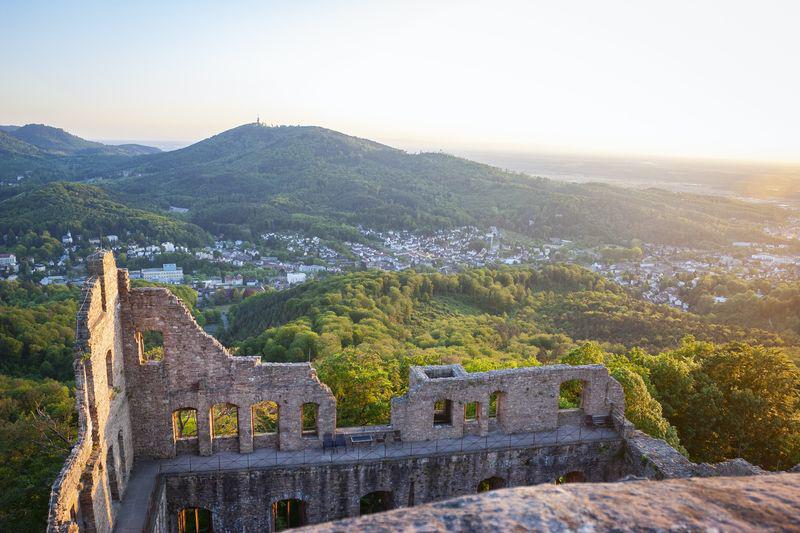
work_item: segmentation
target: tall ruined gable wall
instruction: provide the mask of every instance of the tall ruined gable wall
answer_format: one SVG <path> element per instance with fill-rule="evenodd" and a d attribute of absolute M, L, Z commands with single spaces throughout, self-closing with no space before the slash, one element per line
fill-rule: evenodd
<path fill-rule="evenodd" d="M 178 453 L 173 432 L 173 412 L 179 409 L 196 409 L 198 433 L 196 451 L 205 456 L 219 450 L 251 452 L 254 444 L 252 429 L 252 405 L 262 401 L 275 401 L 279 406 L 279 445 L 281 449 L 300 449 L 307 446 L 320 446 L 323 433 L 333 432 L 335 425 L 335 400 L 329 389 L 317 379 L 316 373 L 309 364 L 262 364 L 259 357 L 234 357 L 216 340 L 198 326 L 187 307 L 167 289 L 154 287 L 133 288 L 123 295 L 123 339 L 126 367 L 130 384 L 129 393 L 136 427 L 135 442 L 137 456 L 158 458 L 171 457 Z M 239 437 L 214 438 L 210 413 L 213 405 L 223 403 L 235 404 L 238 409 Z M 162 361 L 144 361 L 141 356 L 136 332 L 159 331 L 163 334 L 164 356 Z M 301 434 L 301 411 L 303 403 L 318 403 L 318 437 L 304 439 Z"/>
<path fill-rule="evenodd" d="M 78 529 L 92 531 L 111 531 L 118 501 L 124 493 L 133 462 L 131 429 L 123 364 L 119 312 L 118 272 L 112 255 L 100 253 L 88 258 L 89 276 L 82 291 L 77 320 L 75 351 L 76 404 L 79 417 L 78 440 L 54 484 L 51 495 L 48 531 L 74 531 Z"/>

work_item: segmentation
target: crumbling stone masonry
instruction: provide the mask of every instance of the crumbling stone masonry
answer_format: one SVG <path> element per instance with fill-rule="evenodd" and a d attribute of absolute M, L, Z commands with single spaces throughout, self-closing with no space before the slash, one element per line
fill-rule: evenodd
<path fill-rule="evenodd" d="M 336 428 L 336 400 L 309 364 L 263 364 L 258 357 L 234 356 L 198 326 L 185 305 L 165 288 L 131 288 L 127 271 L 117 269 L 111 252 L 89 257 L 89 275 L 81 296 L 77 323 L 75 373 L 79 430 L 77 442 L 52 488 L 48 530 L 54 532 L 108 532 L 117 527 L 131 529 L 125 517 L 147 517 L 137 528 L 160 532 L 181 531 L 179 516 L 185 509 L 204 509 L 216 531 L 271 531 L 276 527 L 274 505 L 280 500 L 301 501 L 306 522 L 315 523 L 359 514 L 359 498 L 376 491 L 383 507 L 409 506 L 472 493 L 480 487 L 494 488 L 552 482 L 564 475 L 574 475 L 590 481 L 612 481 L 631 474 L 658 478 L 715 473 L 691 463 L 667 446 L 633 430 L 624 417 L 623 390 L 602 365 L 572 367 L 560 365 L 469 374 L 459 365 L 413 367 L 407 394 L 393 400 L 390 424 L 381 429 L 386 455 L 365 460 L 324 461 L 323 445 L 358 433 L 358 428 Z M 444 452 L 437 448 L 418 454 L 391 454 L 389 447 L 447 439 L 461 439 L 531 434 L 586 425 L 605 425 L 603 441 L 541 442 L 536 446 L 502 446 Z M 159 474 L 158 466 L 178 456 L 232 455 L 237 458 L 264 453 L 300 451 L 323 458 L 318 464 L 258 466 L 213 471 L 185 470 Z M 580 408 L 559 410 L 559 388 L 564 382 L 580 383 Z M 163 358 L 152 358 L 144 342 L 151 334 L 163 341 Z M 228 415 L 228 426 L 215 428 L 220 405 Z M 127 494 L 129 487 L 144 487 L 141 494 Z"/>
<path fill-rule="evenodd" d="M 404 441 L 412 441 L 460 437 L 464 435 L 485 435 L 492 430 L 513 433 L 553 430 L 559 425 L 559 416 L 565 416 L 558 407 L 560 386 L 565 382 L 575 380 L 582 382 L 581 414 L 588 416 L 615 416 L 620 420 L 624 418 L 624 394 L 619 383 L 609 376 L 607 369 L 602 365 L 571 366 L 557 365 L 494 371 L 469 374 L 459 365 L 411 367 L 408 394 L 392 400 L 391 425 L 400 430 Z M 430 418 L 437 401 L 450 411 L 450 423 L 430 424 Z M 470 402 L 477 414 L 471 421 L 461 415 Z M 494 403 L 494 414 L 489 410 Z"/>
<path fill-rule="evenodd" d="M 612 442 L 466 453 L 434 454 L 428 457 L 362 461 L 348 464 L 310 465 L 232 472 L 189 473 L 163 477 L 164 500 L 150 511 L 153 515 L 175 517 L 184 508 L 201 508 L 211 511 L 213 531 L 262 532 L 274 530 L 274 520 L 270 512 L 271 503 L 290 498 L 305 502 L 306 522 L 311 524 L 360 515 L 360 499 L 367 494 L 381 492 L 388 495 L 388 509 L 413 506 L 476 493 L 481 480 L 502 479 L 502 486 L 523 486 L 546 483 L 551 484 L 569 472 L 585 472 L 587 481 L 598 482 L 621 479 L 627 472 L 619 458 L 624 455 L 624 441 Z M 166 528 L 152 527 L 158 533 L 179 533 L 176 519 L 166 521 Z"/>
<path fill-rule="evenodd" d="M 127 271 L 117 269 L 111 252 L 95 254 L 87 262 L 90 274 L 82 292 L 77 321 L 75 375 L 79 429 L 78 440 L 54 485 L 50 504 L 49 529 L 60 531 L 111 531 L 135 459 L 172 457 L 183 451 L 208 455 L 224 449 L 248 453 L 260 443 L 270 443 L 270 439 L 253 438 L 250 406 L 260 401 L 275 401 L 280 409 L 277 445 L 286 451 L 321 446 L 323 434 L 335 431 L 335 400 L 329 389 L 319 381 L 310 364 L 262 364 L 259 357 L 235 357 L 197 325 L 186 306 L 166 289 L 149 287 L 131 289 Z M 212 437 L 211 407 L 216 404 L 232 404 L 238 407 L 239 437 Z M 196 437 L 176 439 L 173 426 L 173 412 L 182 409 L 196 409 Z M 164 356 L 161 361 L 144 361 L 141 338 L 148 331 L 159 331 L 163 336 Z M 302 435 L 301 410 L 304 403 L 317 404 L 316 435 Z"/>

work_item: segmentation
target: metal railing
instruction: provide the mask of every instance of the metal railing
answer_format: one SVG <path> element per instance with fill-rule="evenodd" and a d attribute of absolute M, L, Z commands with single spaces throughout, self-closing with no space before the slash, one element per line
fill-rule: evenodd
<path fill-rule="evenodd" d="M 459 438 L 443 438 L 427 441 L 360 444 L 326 449 L 313 448 L 291 451 L 279 450 L 275 448 L 258 448 L 251 453 L 219 452 L 210 456 L 184 455 L 171 459 L 160 460 L 159 473 L 211 472 L 215 471 L 360 462 L 367 460 L 386 460 L 436 455 L 544 447 L 586 443 L 619 442 L 622 438 L 615 429 L 581 426 L 563 426 L 551 431 L 515 434 L 491 433 L 481 436 L 476 435 Z"/>

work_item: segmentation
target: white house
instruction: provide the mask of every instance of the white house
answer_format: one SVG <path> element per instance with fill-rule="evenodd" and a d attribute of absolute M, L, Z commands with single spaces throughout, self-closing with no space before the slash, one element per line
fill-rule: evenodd
<path fill-rule="evenodd" d="M 141 270 L 141 275 L 142 279 L 149 281 L 169 283 L 182 283 L 184 275 L 182 268 L 178 268 L 175 264 L 165 264 L 160 268 L 150 268 Z"/>
<path fill-rule="evenodd" d="M 300 265 L 299 268 L 300 272 L 307 273 L 317 273 L 321 272 L 326 271 L 326 267 L 321 265 Z"/>
<path fill-rule="evenodd" d="M 40 285 L 46 286 L 52 284 L 65 284 L 67 279 L 63 276 L 46 276 L 40 280 Z"/>
<path fill-rule="evenodd" d="M 298 272 L 296 273 L 287 273 L 287 282 L 289 285 L 301 283 L 305 282 L 307 278 L 307 273 Z"/>
<path fill-rule="evenodd" d="M 16 267 L 17 263 L 15 254 L 6 253 L 0 253 L 0 267 Z"/>

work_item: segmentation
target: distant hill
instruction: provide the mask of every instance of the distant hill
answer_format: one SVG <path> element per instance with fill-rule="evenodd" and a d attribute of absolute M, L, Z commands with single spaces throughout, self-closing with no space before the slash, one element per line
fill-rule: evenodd
<path fill-rule="evenodd" d="M 634 238 L 657 243 L 729 244 L 733 240 L 764 240 L 762 224 L 784 216 L 773 208 L 717 198 L 655 190 L 629 190 L 606 185 L 562 183 L 510 172 L 441 153 L 410 154 L 384 145 L 317 127 L 267 127 L 248 123 L 182 149 L 134 159 L 126 168 L 128 176 L 109 185 L 139 204 L 191 206 L 193 221 L 215 233 L 257 232 L 277 228 L 305 230 L 334 237 L 352 237 L 358 224 L 376 228 L 427 230 L 468 224 L 495 225 L 537 237 L 557 237 L 602 242 L 627 242 Z"/>
<path fill-rule="evenodd" d="M 37 147 L 43 151 L 53 155 L 69 156 L 80 155 L 108 155 L 131 156 L 157 153 L 161 151 L 157 148 L 135 145 L 110 146 L 97 142 L 86 140 L 71 134 L 61 129 L 40 124 L 29 124 L 6 132 L 11 136 Z"/>
<path fill-rule="evenodd" d="M 0 202 L 0 235 L 13 231 L 18 237 L 30 230 L 39 233 L 46 230 L 57 239 L 68 231 L 88 237 L 96 237 L 100 235 L 116 234 L 123 238 L 129 233 L 136 235 L 139 242 L 161 242 L 168 241 L 190 245 L 200 245 L 209 241 L 209 235 L 195 225 L 163 215 L 128 207 L 111 199 L 105 191 L 95 186 L 77 183 L 56 182 L 18 195 Z"/>
<path fill-rule="evenodd" d="M 0 126 L 0 200 L 49 182 L 61 180 L 84 180 L 106 177 L 123 162 L 133 157 L 160 153 L 158 148 L 133 144 L 114 146 L 86 140 L 66 132 L 61 129 L 43 125 L 31 124 L 22 127 L 12 126 Z"/>
<path fill-rule="evenodd" d="M 40 149 L 34 145 L 21 140 L 0 129 L 0 156 L 6 157 L 17 156 L 40 157 L 44 155 Z"/>
<path fill-rule="evenodd" d="M 138 144 L 134 144 L 128 143 L 129 144 L 111 145 L 103 145 L 105 146 L 118 149 L 124 151 L 125 155 L 129 155 L 133 156 L 142 155 L 156 154 L 161 152 L 160 148 Z"/>

